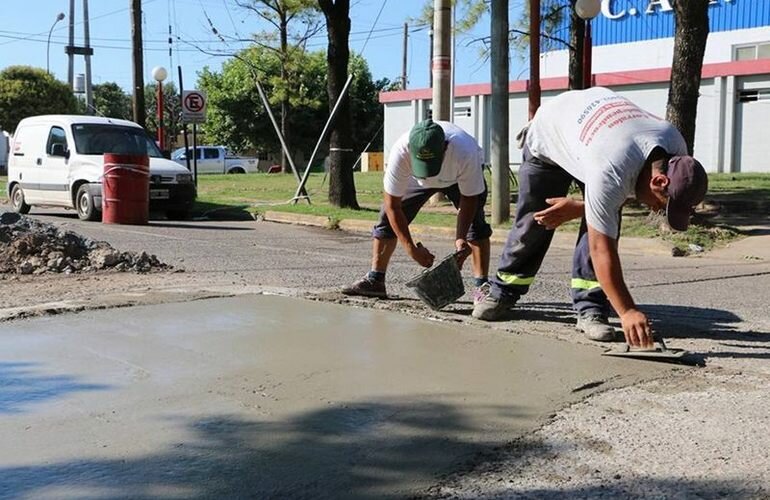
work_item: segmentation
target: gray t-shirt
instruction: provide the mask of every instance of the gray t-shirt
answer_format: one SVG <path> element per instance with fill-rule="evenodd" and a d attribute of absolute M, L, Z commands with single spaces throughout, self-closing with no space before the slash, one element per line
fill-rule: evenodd
<path fill-rule="evenodd" d="M 587 90 L 566 92 L 546 102 L 537 112 L 527 132 L 526 145 L 534 156 L 560 166 L 574 177 L 585 184 L 585 212 L 588 225 L 611 238 L 617 239 L 619 231 L 619 213 L 627 198 L 634 195 L 637 178 L 649 155 L 655 147 L 660 147 L 672 155 L 686 155 L 687 148 L 683 137 L 672 124 L 643 110 L 625 98 L 605 88 L 595 87 Z"/>

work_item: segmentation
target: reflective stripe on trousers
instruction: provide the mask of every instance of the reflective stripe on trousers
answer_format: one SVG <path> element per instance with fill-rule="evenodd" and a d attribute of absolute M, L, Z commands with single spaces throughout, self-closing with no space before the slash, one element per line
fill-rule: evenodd
<path fill-rule="evenodd" d="M 520 285 L 527 286 L 531 285 L 534 281 L 534 277 L 526 277 L 508 273 L 498 272 L 497 274 L 497 278 L 504 283 L 508 285 Z"/>
<path fill-rule="evenodd" d="M 601 288 L 600 282 L 585 279 L 577 278 L 572 278 L 571 283 L 571 288 L 575 289 L 584 290 L 591 290 L 597 288 Z"/>

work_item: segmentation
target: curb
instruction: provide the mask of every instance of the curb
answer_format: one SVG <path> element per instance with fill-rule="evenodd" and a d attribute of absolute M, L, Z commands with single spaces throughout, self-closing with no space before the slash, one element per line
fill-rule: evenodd
<path fill-rule="evenodd" d="M 320 227 L 330 229 L 337 229 L 353 233 L 370 234 L 375 221 L 351 219 L 344 219 L 336 222 L 325 216 L 319 216 L 272 211 L 266 211 L 261 219 L 268 222 Z M 673 245 L 659 240 L 644 238 L 627 237 L 620 240 L 620 248 L 624 254 L 634 254 L 671 256 Z M 412 235 L 416 236 L 454 239 L 455 229 L 416 224 L 413 224 L 408 227 Z M 550 247 L 571 251 L 575 245 L 577 233 L 556 231 Z M 490 243 L 503 245 L 507 239 L 508 230 L 495 229 L 493 234 L 490 238 Z"/>

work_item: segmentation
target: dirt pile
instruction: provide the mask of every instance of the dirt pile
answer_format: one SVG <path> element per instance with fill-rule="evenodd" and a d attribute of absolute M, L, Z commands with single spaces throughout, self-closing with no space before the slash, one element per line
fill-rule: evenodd
<path fill-rule="evenodd" d="M 155 255 L 149 255 L 145 252 L 138 253 L 118 251 L 105 242 L 95 241 L 72 232 L 62 230 L 51 224 L 43 223 L 12 212 L 0 212 L 0 273 L 18 274 L 71 273 L 92 272 L 106 269 L 121 271 L 146 272 L 154 270 L 166 270 L 172 267 L 159 261 Z"/>

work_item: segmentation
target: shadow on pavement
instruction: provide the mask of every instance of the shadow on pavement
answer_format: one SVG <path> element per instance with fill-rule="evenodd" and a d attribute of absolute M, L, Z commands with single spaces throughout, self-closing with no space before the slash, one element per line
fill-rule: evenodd
<path fill-rule="evenodd" d="M 183 229 L 205 230 L 222 231 L 252 231 L 255 229 L 251 227 L 243 227 L 225 226 L 213 223 L 209 225 L 192 223 L 157 221 L 151 221 L 149 226 L 154 227 L 176 228 Z"/>
<path fill-rule="evenodd" d="M 343 402 L 327 409 L 305 413 L 283 421 L 248 421 L 238 417 L 214 416 L 190 422 L 182 419 L 179 423 L 188 427 L 190 438 L 183 443 L 175 443 L 159 453 L 127 457 L 118 451 L 115 459 L 92 459 L 78 456 L 64 462 L 0 468 L 0 498 L 36 497 L 43 492 L 54 497 L 65 492 L 72 498 L 99 491 L 99 498 L 349 498 L 374 499 L 406 495 L 405 486 L 424 488 L 435 482 L 437 475 L 455 470 L 459 461 L 464 461 L 484 450 L 502 443 L 474 442 L 464 438 L 476 430 L 460 408 L 440 402 L 386 400 L 365 402 Z M 515 420 L 521 416 L 515 406 L 490 408 L 503 419 Z"/>
<path fill-rule="evenodd" d="M 84 383 L 69 375 L 43 376 L 34 374 L 39 364 L 30 362 L 0 362 L 0 415 L 22 413 L 28 410 L 31 405 L 44 402 L 76 392 L 91 391 L 100 391 L 110 389 L 110 385 Z"/>

